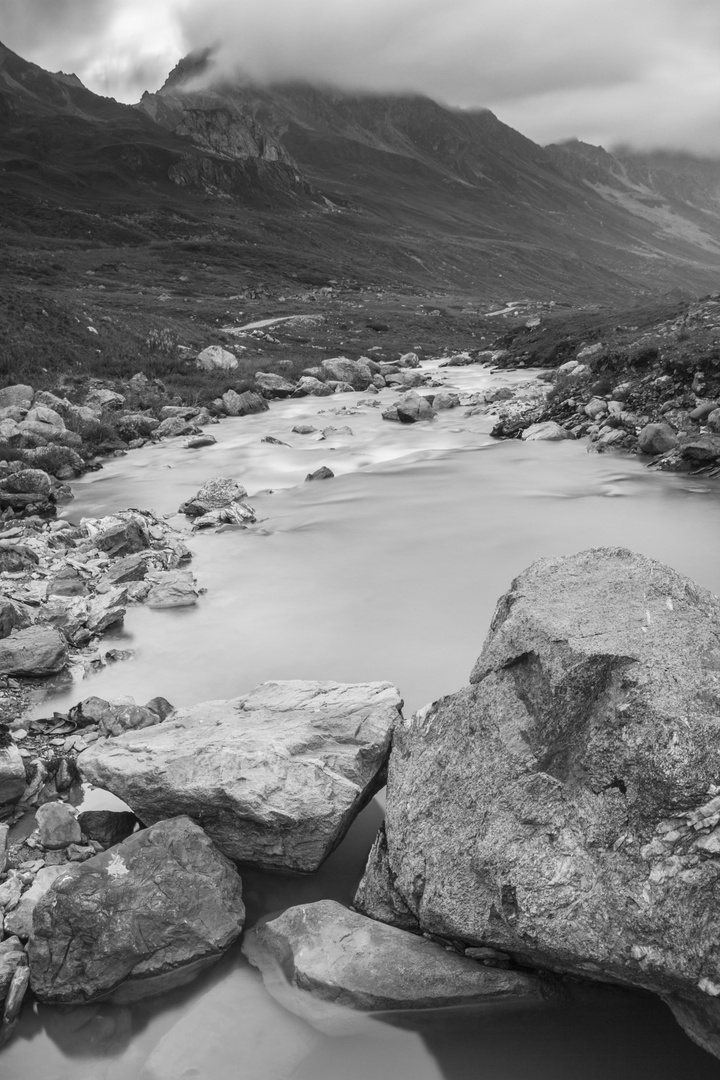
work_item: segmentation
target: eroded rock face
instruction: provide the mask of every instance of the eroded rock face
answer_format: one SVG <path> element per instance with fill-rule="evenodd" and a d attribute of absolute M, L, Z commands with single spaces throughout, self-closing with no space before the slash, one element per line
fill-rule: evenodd
<path fill-rule="evenodd" d="M 34 908 L 33 928 L 28 947 L 32 988 L 41 1002 L 77 1004 L 103 999 L 123 1002 L 158 994 L 191 981 L 201 970 L 215 961 L 241 932 L 244 918 L 241 879 L 232 864 L 217 850 L 202 829 L 186 818 L 181 816 L 132 835 L 121 844 L 81 864 L 72 865 L 59 874 Z"/>
<path fill-rule="evenodd" d="M 231 858 L 268 868 L 313 872 L 343 836 L 353 819 L 380 785 L 401 700 L 397 689 L 388 683 L 349 684 L 291 681 L 265 683 L 244 697 L 226 701 L 213 701 L 178 710 L 160 725 L 97 742 L 77 759 L 84 777 L 122 798 L 146 825 L 176 814 L 186 814 L 201 824 L 211 838 Z"/>
<path fill-rule="evenodd" d="M 705 1046 L 720 1054 L 720 721 L 720 601 L 688 579 L 657 562 L 623 549 L 599 549 L 567 557 L 542 560 L 523 573 L 500 601 L 469 687 L 428 707 L 397 727 L 389 770 L 386 836 L 377 840 L 355 903 L 370 915 L 506 951 L 527 964 L 622 982 L 656 991 L 689 1016 L 703 1016 L 703 1031 L 689 1029 Z"/>
<path fill-rule="evenodd" d="M 541 980 L 523 973 L 486 967 L 424 938 L 368 918 L 330 900 L 290 908 L 281 915 L 252 929 L 243 940 L 243 951 L 252 964 L 260 969 L 271 993 L 283 981 L 290 987 L 307 991 L 325 1001 L 364 1011 L 434 1008 L 456 1005 L 544 999 Z"/>

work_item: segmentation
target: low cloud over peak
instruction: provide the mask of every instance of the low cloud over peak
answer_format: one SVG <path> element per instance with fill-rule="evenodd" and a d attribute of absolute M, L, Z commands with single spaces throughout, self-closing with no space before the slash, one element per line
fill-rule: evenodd
<path fill-rule="evenodd" d="M 720 156 L 720 125 L 716 122 L 720 94 L 720 4 L 715 0 L 556 0 L 365 0 L 349 5 L 330 0 L 92 0 L 5 0 L 0 36 L 11 48 L 51 69 L 74 70 L 94 90 L 135 101 L 145 89 L 155 90 L 181 54 L 217 42 L 215 63 L 224 76 L 239 71 L 257 80 L 301 79 L 366 90 L 417 91 L 455 105 L 490 107 L 500 118 L 542 144 L 571 136 L 608 146 L 623 142 L 639 147 L 674 147 Z"/>

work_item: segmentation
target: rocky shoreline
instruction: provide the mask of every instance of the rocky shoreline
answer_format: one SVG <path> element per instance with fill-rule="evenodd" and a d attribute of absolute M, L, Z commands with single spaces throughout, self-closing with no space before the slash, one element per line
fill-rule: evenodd
<path fill-rule="evenodd" d="M 52 519 L 63 476 L 45 473 L 43 484 L 2 514 L 3 606 L 0 669 L 4 726 L 0 735 L 0 1001 L 5 1000 L 0 1043 L 11 1037 L 27 990 L 46 1003 L 127 1002 L 183 985 L 219 958 L 243 931 L 242 866 L 309 874 L 316 870 L 389 775 L 387 819 L 373 849 L 352 911 L 327 901 L 306 905 L 246 934 L 243 950 L 280 1004 L 322 1029 L 335 1007 L 375 1012 L 509 1001 L 532 1008 L 556 1000 L 565 978 L 597 979 L 651 990 L 667 1001 L 692 1038 L 720 1057 L 714 938 L 702 913 L 717 883 L 718 752 L 711 722 L 720 702 L 712 672 L 720 619 L 715 598 L 661 565 L 617 549 L 566 558 L 533 566 L 502 599 L 469 689 L 404 719 L 399 691 L 389 684 L 266 683 L 243 698 L 177 709 L 160 697 L 143 706 L 88 697 L 64 715 L 26 723 L 27 685 L 70 668 L 90 669 L 121 657 L 98 647 L 99 636 L 121 622 L 129 602 L 168 608 L 197 601 L 185 539 L 150 512 L 131 510 L 74 525 Z M 602 398 L 588 356 L 563 363 L 552 384 L 605 403 L 603 413 L 574 412 L 575 431 L 548 415 L 556 402 L 548 380 L 470 397 L 451 392 L 407 353 L 392 373 L 340 357 L 282 387 L 277 376 L 259 376 L 260 391 L 225 401 L 226 416 L 258 411 L 274 398 L 352 390 L 372 394 L 384 382 L 402 395 L 382 418 L 406 424 L 429 419 L 442 408 L 503 409 L 495 435 L 598 438 L 599 447 L 633 448 L 600 434 L 621 397 L 615 385 Z M 179 509 L 198 527 L 255 522 L 238 481 L 216 476 Z M 507 837 L 493 840 L 492 815 L 481 850 L 457 837 L 486 802 L 484 813 L 530 815 L 531 826 L 501 867 Z M 213 438 L 195 429 L 220 414 L 169 415 L 132 446 L 157 437 Z M 124 800 L 127 810 L 82 811 L 82 782 L 91 782 Z M 563 597 L 553 649 L 546 653 L 543 609 L 551 596 Z M 668 702 L 664 684 L 667 656 L 682 657 L 676 681 L 695 686 Z M 670 451 L 687 467 L 692 424 L 710 426 L 708 403 Z M 589 911 L 586 937 L 576 944 L 562 926 L 565 907 L 575 927 L 579 904 Z M 646 753 L 639 723 L 667 727 L 669 743 Z M 508 361 L 502 354 L 484 352 L 447 358 L 446 366 Z M 599 613 L 602 640 L 584 648 L 586 611 Z M 563 648 L 581 653 L 588 672 L 568 678 Z M 699 660 L 686 658 L 678 642 L 709 635 Z M 518 627 L 505 657 L 504 628 L 516 598 Z M 483 857 L 486 893 L 476 903 L 471 885 Z M 438 755 L 443 761 L 443 799 L 430 795 Z M 5 464 L 5 481 L 31 471 L 25 460 Z M 407 780 L 417 754 L 430 765 L 427 777 Z M 479 702 L 496 669 L 513 673 Z M 127 421 L 124 404 L 106 399 L 120 429 Z M 607 889 L 620 890 L 630 913 L 613 908 Z M 588 725 L 582 711 L 595 696 L 601 704 Z M 664 940 L 683 909 L 684 933 Z M 630 422 L 605 426 L 631 439 Z M 59 410 L 33 396 L 27 409 Z M 489 745 L 478 763 L 478 730 Z M 572 818 L 586 822 L 582 837 L 573 833 Z M 541 922 L 544 902 L 556 927 Z M 489 793 L 481 778 L 498 777 Z M 107 912 L 126 911 L 122 924 Z M 460 888 L 467 907 L 452 899 Z M 553 423 L 564 435 L 545 434 Z"/>
<path fill-rule="evenodd" d="M 588 438 L 594 451 L 623 450 L 640 454 L 651 466 L 666 471 L 695 473 L 714 477 L 720 475 L 720 354 L 717 336 L 720 326 L 720 300 L 714 296 L 689 306 L 689 310 L 641 335 L 622 334 L 622 342 L 601 341 L 583 344 L 543 377 L 545 385 L 533 399 L 512 398 L 500 411 L 498 422 L 491 433 L 497 437 L 549 440 Z M 507 367 L 530 366 L 540 358 L 518 342 L 497 361 Z M 557 347 L 549 359 L 565 358 L 569 349 Z"/>

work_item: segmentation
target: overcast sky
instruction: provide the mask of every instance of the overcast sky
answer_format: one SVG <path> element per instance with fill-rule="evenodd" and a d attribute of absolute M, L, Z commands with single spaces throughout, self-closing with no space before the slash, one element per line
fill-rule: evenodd
<path fill-rule="evenodd" d="M 307 78 L 362 89 L 420 91 L 452 105 L 489 107 L 503 120 L 541 144 L 574 136 L 609 148 L 623 142 L 640 148 L 675 147 L 720 157 L 720 0 L 0 0 L 0 41 L 49 70 L 74 71 L 92 90 L 135 102 L 144 90 L 156 90 L 179 57 L 191 49 L 216 43 L 218 63 L 224 73 L 239 69 L 260 79 Z"/>

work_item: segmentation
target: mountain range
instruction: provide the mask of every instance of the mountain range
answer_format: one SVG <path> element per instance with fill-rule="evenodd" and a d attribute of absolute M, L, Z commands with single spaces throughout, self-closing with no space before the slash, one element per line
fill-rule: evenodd
<path fill-rule="evenodd" d="M 637 298 L 679 289 L 696 294 L 716 289 L 720 267 L 720 162 L 671 153 L 638 154 L 625 149 L 615 154 L 575 141 L 543 148 L 501 122 L 491 111 L 451 109 L 422 96 L 354 94 L 328 87 L 291 84 L 262 87 L 241 79 L 213 83 L 211 54 L 203 53 L 183 59 L 160 90 L 131 107 L 91 93 L 75 76 L 45 71 L 0 45 L 0 194 L 5 228 L 17 234 L 88 235 L 136 244 L 194 226 L 266 250 L 265 272 L 283 278 L 313 271 L 319 276 L 461 290 L 483 296 L 525 295 L 578 302 Z"/>

